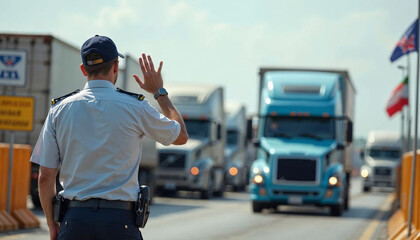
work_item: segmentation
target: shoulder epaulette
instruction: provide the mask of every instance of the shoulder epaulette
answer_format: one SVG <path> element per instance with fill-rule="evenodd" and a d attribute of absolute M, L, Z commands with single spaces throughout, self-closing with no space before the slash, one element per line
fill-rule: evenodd
<path fill-rule="evenodd" d="M 121 93 L 127 94 L 134 97 L 139 100 L 142 101 L 143 101 L 145 97 L 143 96 L 145 95 L 130 92 L 123 90 L 119 88 L 117 88 L 117 91 Z"/>
<path fill-rule="evenodd" d="M 53 106 L 58 102 L 68 97 L 78 93 L 79 91 L 80 93 L 80 89 L 78 89 L 70 93 L 60 97 L 52 99 L 51 104 L 51 106 Z"/>

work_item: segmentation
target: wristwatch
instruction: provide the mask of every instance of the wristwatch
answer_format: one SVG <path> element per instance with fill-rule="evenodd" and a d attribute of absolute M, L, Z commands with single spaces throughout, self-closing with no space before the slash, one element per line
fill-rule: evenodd
<path fill-rule="evenodd" d="M 154 98 L 157 100 L 158 97 L 164 95 L 168 95 L 168 93 L 165 88 L 159 88 L 157 92 L 154 94 Z"/>

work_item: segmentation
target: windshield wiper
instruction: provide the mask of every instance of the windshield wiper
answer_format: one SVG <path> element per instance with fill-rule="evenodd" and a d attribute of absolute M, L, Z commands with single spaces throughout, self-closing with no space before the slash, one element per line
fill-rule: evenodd
<path fill-rule="evenodd" d="M 273 136 L 276 137 L 281 137 L 290 139 L 291 137 L 291 136 L 284 133 L 283 133 L 277 132 L 279 133 L 274 133 Z"/>
<path fill-rule="evenodd" d="M 299 136 L 312 138 L 318 140 L 319 140 L 323 139 L 311 133 L 302 133 L 297 136 Z"/>

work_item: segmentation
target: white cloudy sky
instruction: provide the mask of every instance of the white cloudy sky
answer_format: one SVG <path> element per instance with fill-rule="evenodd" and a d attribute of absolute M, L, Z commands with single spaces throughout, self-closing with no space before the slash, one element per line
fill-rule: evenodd
<path fill-rule="evenodd" d="M 117 45 L 120 52 L 138 56 L 143 52 L 150 53 L 155 60 L 164 60 L 164 77 L 167 82 L 193 82 L 212 83 L 224 85 L 227 99 L 242 102 L 247 105 L 249 112 L 255 112 L 257 107 L 258 68 L 262 66 L 328 68 L 348 69 L 357 90 L 355 132 L 356 136 L 363 137 L 371 130 L 375 129 L 400 131 L 400 115 L 389 119 L 384 110 L 391 91 L 401 79 L 401 71 L 396 66 L 406 64 L 406 57 L 393 64 L 389 63 L 389 57 L 397 41 L 417 16 L 417 0 L 317 0 L 230 0 L 192 0 L 188 1 L 174 0 L 109 0 L 95 1 L 17 0 L 2 2 L 2 13 L 0 17 L 0 32 L 10 32 L 51 34 L 79 48 L 86 39 L 96 34 L 109 35 Z M 416 54 L 411 54 L 412 69 L 411 76 L 415 77 Z M 412 95 L 414 100 L 414 81 L 412 81 Z"/>

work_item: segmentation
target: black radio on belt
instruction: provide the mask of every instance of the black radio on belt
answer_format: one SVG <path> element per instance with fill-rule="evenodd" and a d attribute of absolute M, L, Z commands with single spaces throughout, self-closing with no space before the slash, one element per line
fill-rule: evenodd
<path fill-rule="evenodd" d="M 136 203 L 135 212 L 136 216 L 135 223 L 137 227 L 144 228 L 147 222 L 149 215 L 151 202 L 150 191 L 149 187 L 145 185 L 141 185 L 139 189 L 138 198 Z"/>
<path fill-rule="evenodd" d="M 58 194 L 53 199 L 53 218 L 54 222 L 61 222 L 65 212 L 66 208 L 66 204 L 65 198 Z"/>

